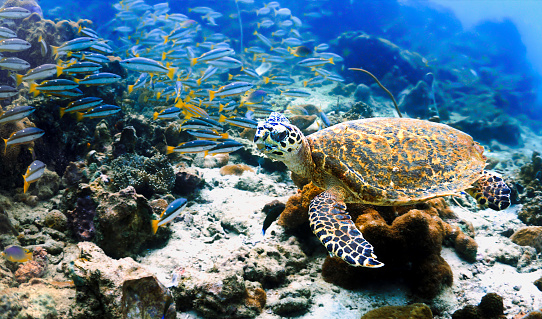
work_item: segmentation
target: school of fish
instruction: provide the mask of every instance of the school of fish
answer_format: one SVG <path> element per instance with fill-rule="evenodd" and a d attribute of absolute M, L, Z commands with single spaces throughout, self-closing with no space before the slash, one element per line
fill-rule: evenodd
<path fill-rule="evenodd" d="M 343 82 L 343 78 L 332 69 L 343 61 L 343 57 L 328 51 L 329 45 L 325 43 L 316 44 L 310 36 L 304 36 L 310 27 L 277 2 L 270 2 L 261 7 L 256 6 L 253 0 L 231 0 L 232 14 L 226 15 L 208 7 L 187 8 L 183 13 L 171 12 L 167 2 L 151 5 L 142 0 L 123 0 L 114 4 L 117 14 L 106 30 L 100 34 L 83 22 L 78 25 L 77 37 L 58 46 L 48 45 L 41 36 L 38 49 L 26 41 L 18 38 L 15 32 L 6 27 L 0 27 L 0 54 L 9 53 L 7 57 L 0 56 L 0 68 L 10 73 L 13 83 L 0 84 L 0 99 L 12 99 L 18 95 L 24 82 L 28 88 L 28 101 L 42 94 L 55 99 L 59 106 L 59 117 L 71 115 L 74 121 L 91 120 L 124 115 L 123 106 L 104 104 L 102 98 L 84 94 L 88 86 L 123 85 L 131 100 L 137 101 L 142 92 L 146 92 L 144 100 L 149 106 L 151 117 L 161 125 L 166 125 L 171 121 L 179 121 L 181 130 L 186 130 L 194 139 L 188 142 L 167 146 L 167 153 L 203 153 L 207 155 L 233 152 L 243 147 L 242 143 L 230 138 L 230 127 L 257 128 L 257 118 L 264 118 L 273 112 L 304 115 L 307 111 L 301 107 L 290 106 L 287 110 L 269 102 L 275 96 L 281 95 L 293 98 L 305 98 L 311 96 L 311 88 L 326 81 Z M 4 142 L 4 153 L 12 146 L 32 143 L 48 132 L 36 127 L 29 127 L 12 133 Z M 0 125 L 20 121 L 32 115 L 36 107 L 29 105 L 9 105 L 0 112 Z M 46 165 L 36 158 L 22 174 L 24 181 L 23 193 L 43 176 Z M 55 63 L 48 63 L 30 69 L 30 63 L 16 56 L 19 51 L 39 50 L 44 57 L 52 53 Z M 153 222 L 153 231 L 171 220 L 182 211 L 186 204 L 185 199 L 177 201 L 161 215 L 161 219 Z M 23 8 L 11 7 L 0 10 L 0 19 L 18 20 L 28 17 L 31 13 Z M 104 66 L 116 60 L 128 73 L 126 80 L 118 74 L 100 71 Z M 237 34 L 226 35 L 215 31 L 219 26 L 239 23 Z M 318 120 L 321 128 L 330 125 L 325 113 L 320 111 Z M 318 17 L 319 12 L 304 14 L 304 18 Z"/>

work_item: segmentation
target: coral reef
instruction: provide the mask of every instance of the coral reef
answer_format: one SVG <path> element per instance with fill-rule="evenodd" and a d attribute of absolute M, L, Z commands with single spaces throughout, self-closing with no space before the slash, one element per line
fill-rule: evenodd
<path fill-rule="evenodd" d="M 94 218 L 96 215 L 96 205 L 89 193 L 89 189 L 86 189 L 76 201 L 76 208 L 66 213 L 66 214 L 71 230 L 79 241 L 88 241 L 94 238 L 96 231 L 94 223 Z"/>
<path fill-rule="evenodd" d="M 518 217 L 527 224 L 542 226 L 542 158 L 538 152 L 534 151 L 531 158 L 531 162 L 527 163 L 521 167 L 518 175 L 517 182 L 522 190 L 519 195 L 520 202 L 523 203 L 523 207 L 518 213 Z"/>
<path fill-rule="evenodd" d="M 175 175 L 175 183 L 173 189 L 174 192 L 180 195 L 185 196 L 195 193 L 197 189 L 203 185 L 204 181 L 201 176 L 202 175 L 195 170 L 186 169 L 178 172 Z"/>
<path fill-rule="evenodd" d="M 222 167 L 220 170 L 220 174 L 223 175 L 234 175 L 239 176 L 243 175 L 244 172 L 254 172 L 254 170 L 250 166 L 243 164 L 230 164 L 232 165 L 227 165 Z"/>
<path fill-rule="evenodd" d="M 63 232 L 67 229 L 68 221 L 68 220 L 67 216 L 62 213 L 61 211 L 57 210 L 51 210 L 46 214 L 45 219 L 45 225 L 48 227 L 58 231 Z"/>
<path fill-rule="evenodd" d="M 489 144 L 493 139 L 500 143 L 511 146 L 517 146 L 522 143 L 521 136 L 521 131 L 518 123 L 511 121 L 509 117 L 505 116 L 500 116 L 489 120 L 473 117 L 449 123 L 447 124 L 471 135 L 475 141 L 484 142 Z"/>
<path fill-rule="evenodd" d="M 526 226 L 528 227 L 523 227 L 515 231 L 513 235 L 510 238 L 514 243 L 523 246 L 530 246 L 536 249 L 538 253 L 542 252 L 542 226 Z"/>
<path fill-rule="evenodd" d="M 99 203 L 96 209 L 96 216 L 95 220 L 97 233 L 94 241 L 106 254 L 115 258 L 120 258 L 140 252 L 146 242 L 155 238 L 152 233 L 151 226 L 152 209 L 145 198 L 141 195 L 137 194 L 134 187 L 128 185 L 128 187 L 115 193 L 102 193 L 99 197 Z"/>
<path fill-rule="evenodd" d="M 27 282 L 33 278 L 38 278 L 43 276 L 47 269 L 48 260 L 47 253 L 43 248 L 39 247 L 35 247 L 33 251 L 33 259 L 19 266 L 19 267 L 15 273 L 16 280 L 20 283 Z"/>
<path fill-rule="evenodd" d="M 356 89 L 356 85 L 353 83 L 345 84 L 341 83 L 337 83 L 335 87 L 330 91 L 331 94 L 336 95 L 340 95 L 345 97 L 349 97 Z"/>
<path fill-rule="evenodd" d="M 414 86 L 407 88 L 400 93 L 400 98 L 398 102 L 399 107 L 403 112 L 407 113 L 410 117 L 426 119 L 436 115 L 433 110 L 433 107 L 429 104 L 433 102 L 430 98 L 430 89 L 425 81 L 418 81 L 418 83 Z"/>
<path fill-rule="evenodd" d="M 450 267 L 440 255 L 441 248 L 445 243 L 450 242 L 457 248 L 458 255 L 469 261 L 473 262 L 476 256 L 477 246 L 473 239 L 467 236 L 456 226 L 452 226 L 443 221 L 440 216 L 448 218 L 451 214 L 444 200 L 440 199 L 434 199 L 418 205 L 394 208 L 378 207 L 357 204 L 349 205 L 347 209 L 358 227 L 365 237 L 375 248 L 375 252 L 386 267 L 379 269 L 360 269 L 348 266 L 338 258 L 327 258 L 322 267 L 322 274 L 325 280 L 346 288 L 356 288 L 363 284 L 364 280 L 359 279 L 370 273 L 373 279 L 378 278 L 382 279 L 391 277 L 404 278 L 417 295 L 427 298 L 434 298 L 443 287 L 452 285 L 452 273 Z M 288 199 L 285 210 L 280 217 L 279 224 L 287 228 L 295 228 L 307 222 L 308 218 L 307 213 L 310 200 L 323 191 L 309 183 L 297 194 Z"/>
<path fill-rule="evenodd" d="M 434 318 L 430 308 L 426 304 L 420 303 L 416 303 L 406 306 L 386 306 L 375 309 L 368 312 L 361 317 L 361 319 L 380 319 L 384 318 L 407 319 L 429 319 Z"/>
<path fill-rule="evenodd" d="M 143 313 L 165 314 L 165 318 L 175 318 L 175 305 L 167 301 L 171 299 L 169 291 L 150 272 L 143 268 L 131 258 L 124 258 L 117 260 L 107 257 L 99 247 L 89 242 L 83 242 L 76 245 L 80 249 L 78 258 L 62 265 L 64 272 L 73 279 L 77 286 L 89 289 L 99 302 L 99 310 L 108 318 L 123 318 Z"/>
<path fill-rule="evenodd" d="M 482 297 L 480 302 L 477 306 L 469 305 L 453 313 L 452 319 L 469 319 L 473 318 L 486 319 L 497 319 L 504 318 L 504 306 L 502 297 L 495 293 L 489 293 Z"/>
<path fill-rule="evenodd" d="M 175 176 L 174 171 L 166 156 L 162 155 L 156 155 L 150 158 L 139 155 L 127 153 L 119 157 L 111 162 L 112 178 L 111 186 L 113 191 L 118 191 L 129 186 L 135 188 L 136 192 L 148 198 L 155 194 L 166 194 L 170 192 L 175 182 Z"/>
<path fill-rule="evenodd" d="M 429 70 L 422 61 L 422 57 L 416 53 L 411 52 L 402 49 L 388 40 L 381 38 L 369 35 L 360 31 L 352 31 L 341 34 L 336 41 L 335 47 L 338 53 L 343 56 L 345 65 L 353 67 L 357 67 L 361 66 L 375 75 L 393 93 L 397 93 L 405 87 L 395 87 L 398 82 L 398 78 L 404 77 L 412 84 L 417 83 Z M 357 83 L 373 84 L 372 79 L 360 72 L 353 74 L 349 74 Z M 392 71 L 395 65 L 399 72 L 392 81 L 387 81 L 384 76 Z"/>

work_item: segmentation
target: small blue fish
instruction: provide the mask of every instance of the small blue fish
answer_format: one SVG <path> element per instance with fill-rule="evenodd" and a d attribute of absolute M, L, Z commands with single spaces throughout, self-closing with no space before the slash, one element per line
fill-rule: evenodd
<path fill-rule="evenodd" d="M 11 245 L 11 246 L 6 247 L 6 249 L 0 254 L 8 260 L 12 262 L 18 262 L 22 263 L 31 260 L 33 255 L 29 250 L 19 246 L 15 245 Z"/>
<path fill-rule="evenodd" d="M 176 217 L 183 211 L 187 204 L 187 199 L 183 198 L 178 198 L 171 203 L 162 213 L 159 220 L 152 220 L 151 224 L 152 228 L 153 234 L 156 234 L 158 227 L 162 226 L 173 220 Z"/>

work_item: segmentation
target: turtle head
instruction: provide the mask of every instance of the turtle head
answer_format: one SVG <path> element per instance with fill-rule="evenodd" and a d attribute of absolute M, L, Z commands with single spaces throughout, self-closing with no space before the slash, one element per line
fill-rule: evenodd
<path fill-rule="evenodd" d="M 277 112 L 273 112 L 266 121 L 259 122 L 254 139 L 259 149 L 270 158 L 284 162 L 292 170 L 291 164 L 296 165 L 298 161 L 303 160 L 300 157 L 299 152 L 307 143 L 303 134 L 299 128 L 289 122 L 285 116 Z"/>

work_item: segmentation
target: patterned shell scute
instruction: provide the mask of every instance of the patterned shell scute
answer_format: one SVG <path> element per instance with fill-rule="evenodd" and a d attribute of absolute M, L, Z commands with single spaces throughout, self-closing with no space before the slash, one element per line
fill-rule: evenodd
<path fill-rule="evenodd" d="M 388 204 L 412 202 L 440 196 L 450 195 L 470 187 L 472 183 L 478 179 L 485 165 L 485 158 L 482 147 L 467 134 L 446 125 L 420 120 L 401 118 L 373 118 L 341 123 L 307 136 L 311 147 L 318 174 L 329 174 L 339 179 L 351 193 L 364 194 L 362 201 L 377 204 Z"/>

